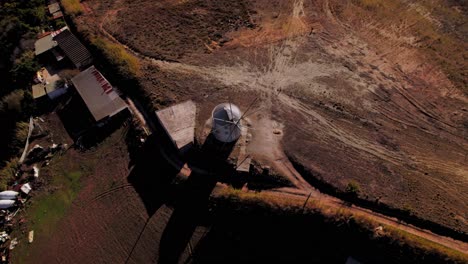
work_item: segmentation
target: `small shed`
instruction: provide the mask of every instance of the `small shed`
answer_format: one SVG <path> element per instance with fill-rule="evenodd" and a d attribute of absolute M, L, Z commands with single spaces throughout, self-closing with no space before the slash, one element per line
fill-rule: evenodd
<path fill-rule="evenodd" d="M 48 98 L 53 100 L 57 98 L 66 93 L 67 89 L 66 85 L 64 86 L 56 86 L 56 83 L 51 83 L 47 84 L 41 83 L 40 84 L 36 84 L 32 86 L 32 95 L 34 99 L 43 99 L 46 94 Z"/>
<path fill-rule="evenodd" d="M 54 36 L 54 39 L 57 43 L 59 47 L 71 61 L 75 66 L 76 68 L 80 69 L 89 66 L 92 62 L 92 57 L 90 53 L 82 43 L 67 29 Z"/>
<path fill-rule="evenodd" d="M 113 87 L 101 73 L 93 66 L 91 66 L 73 78 L 72 79 L 72 83 L 91 113 L 95 121 L 98 122 L 102 120 L 113 116 L 128 108 L 127 104 L 121 99 L 119 95 Z"/>
<path fill-rule="evenodd" d="M 71 61 L 76 68 L 81 69 L 90 66 L 93 60 L 91 54 L 81 42 L 70 31 L 67 26 L 62 28 L 62 29 L 55 31 L 42 34 L 40 38 L 35 42 L 35 56 L 53 56 L 56 61 L 60 61 L 66 57 Z M 56 12 L 57 15 L 60 15 L 59 12 Z"/>
<path fill-rule="evenodd" d="M 53 38 L 52 34 L 48 34 L 38 39 L 35 43 L 35 55 L 37 56 L 42 54 L 58 46 L 58 44 Z"/>
<path fill-rule="evenodd" d="M 26 183 L 22 185 L 20 189 L 23 193 L 28 194 L 29 194 L 32 189 L 32 188 L 29 183 Z"/>
<path fill-rule="evenodd" d="M 63 16 L 63 15 L 62 11 L 57 11 L 59 12 L 56 12 L 52 14 L 54 20 L 55 19 L 62 18 Z"/>
<path fill-rule="evenodd" d="M 39 83 L 32 85 L 32 95 L 34 99 L 40 99 L 45 98 L 46 94 L 50 99 L 54 99 L 66 93 L 67 91 L 67 86 L 59 76 L 55 73 L 51 74 L 45 66 L 37 72 L 37 79 Z"/>
<path fill-rule="evenodd" d="M 54 4 L 49 4 L 48 7 L 49 12 L 51 15 L 55 13 L 60 11 L 61 10 L 60 7 L 59 3 L 52 3 Z"/>
<path fill-rule="evenodd" d="M 196 113 L 196 104 L 190 100 L 158 111 L 157 110 L 156 115 L 164 128 L 166 132 L 171 138 L 176 146 L 179 150 L 184 151 L 192 145 L 194 141 L 194 137 Z"/>

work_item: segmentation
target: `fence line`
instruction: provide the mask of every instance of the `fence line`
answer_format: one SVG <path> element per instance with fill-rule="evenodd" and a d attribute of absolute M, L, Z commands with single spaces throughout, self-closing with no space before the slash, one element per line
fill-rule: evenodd
<path fill-rule="evenodd" d="M 29 129 L 28 134 L 25 145 L 23 152 L 19 160 L 19 163 L 22 164 L 26 156 L 27 151 L 29 147 L 29 139 L 31 135 L 34 128 L 33 118 L 31 116 L 30 118 L 29 125 Z"/>

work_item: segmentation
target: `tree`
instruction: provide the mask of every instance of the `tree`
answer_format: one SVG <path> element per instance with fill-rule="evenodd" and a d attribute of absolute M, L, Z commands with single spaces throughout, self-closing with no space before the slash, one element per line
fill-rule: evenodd
<path fill-rule="evenodd" d="M 23 53 L 20 58 L 16 60 L 13 67 L 10 71 L 14 82 L 24 84 L 29 84 L 33 76 L 37 71 L 40 67 L 35 58 L 34 52 L 30 51 L 26 51 L 28 52 Z"/>

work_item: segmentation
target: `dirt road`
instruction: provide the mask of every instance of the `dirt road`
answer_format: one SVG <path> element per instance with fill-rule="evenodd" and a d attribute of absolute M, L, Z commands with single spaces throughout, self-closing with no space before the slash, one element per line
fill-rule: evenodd
<path fill-rule="evenodd" d="M 298 196 L 303 197 L 304 201 L 310 201 L 311 205 L 313 203 L 336 208 L 343 208 L 345 211 L 357 216 L 361 216 L 368 219 L 371 219 L 378 223 L 396 228 L 428 240 L 450 248 L 455 249 L 468 255 L 468 243 L 453 239 L 449 237 L 441 236 L 424 229 L 419 228 L 413 225 L 407 224 L 395 218 L 390 217 L 353 205 L 349 206 L 341 200 L 312 190 L 308 193 L 307 191 L 299 191 L 296 189 L 282 188 L 282 189 L 267 191 L 263 191 L 264 193 L 278 197 L 282 199 L 288 199 L 288 197 L 296 197 Z M 310 194 L 310 200 L 306 199 Z M 309 206 L 306 203 L 305 206 Z"/>

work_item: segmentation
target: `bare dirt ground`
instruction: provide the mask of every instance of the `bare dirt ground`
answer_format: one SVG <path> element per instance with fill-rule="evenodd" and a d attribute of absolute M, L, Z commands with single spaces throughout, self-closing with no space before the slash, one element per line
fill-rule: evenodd
<path fill-rule="evenodd" d="M 93 12 L 81 18 L 83 25 L 99 23 L 109 33 L 139 56 L 145 68 L 140 81 L 162 106 L 190 98 L 200 104 L 199 122 L 201 128 L 214 105 L 230 99 L 245 110 L 255 97 L 260 98 L 249 115 L 254 129 L 252 143 L 249 148 L 255 159 L 285 173 L 289 163 L 285 154 L 303 164 L 317 177 L 343 189 L 352 180 L 359 183 L 362 196 L 372 201 L 376 200 L 464 232 L 468 232 L 467 215 L 468 172 L 467 165 L 467 103 L 465 83 L 466 29 L 461 21 L 466 20 L 463 4 L 441 1 L 403 1 L 396 7 L 377 0 L 378 5 L 363 1 L 259 1 L 130 1 L 87 1 Z M 396 13 L 383 12 L 379 6 L 392 10 Z M 430 8 L 438 5 L 444 8 Z"/>
<path fill-rule="evenodd" d="M 127 139 L 136 140 L 128 134 L 128 126 L 124 126 L 111 134 L 108 138 L 96 146 L 83 152 L 73 149 L 68 149 L 61 160 L 69 163 L 63 165 L 68 169 L 92 162 L 98 163 L 89 174 L 80 179 L 82 188 L 73 200 L 73 204 L 67 208 L 63 218 L 53 227 L 49 227 L 50 233 L 46 234 L 36 230 L 34 243 L 28 245 L 26 233 L 18 234 L 20 243 L 27 248 L 18 252 L 18 246 L 13 252 L 13 263 L 154 263 L 158 260 L 160 255 L 169 254 L 158 249 L 168 243 L 167 239 L 162 237 L 171 218 L 173 209 L 165 205 L 168 183 L 175 174 L 158 162 L 157 153 L 148 153 L 143 157 L 152 161 L 135 164 L 140 158 L 130 157 Z M 53 131 L 54 135 L 49 135 L 56 141 L 67 136 L 66 132 L 54 113 L 47 117 L 45 125 Z M 193 239 L 202 235 L 200 227 L 195 233 Z M 48 191 L 52 194 L 53 190 L 34 190 L 37 194 Z M 157 164 L 158 177 L 153 177 L 155 165 Z M 188 252 L 181 252 L 181 257 L 187 256 Z M 64 177 L 62 174 L 53 177 Z"/>
<path fill-rule="evenodd" d="M 458 79 L 449 79 L 436 60 L 429 60 L 418 47 L 421 43 L 412 31 L 418 24 L 400 28 L 392 26 L 391 20 L 381 25 L 354 1 L 174 1 L 87 0 L 85 14 L 77 18 L 78 28 L 87 27 L 127 46 L 141 61 L 143 68 L 140 80 L 160 107 L 191 98 L 198 103 L 198 137 L 215 104 L 229 100 L 246 109 L 255 98 L 259 98 L 248 115 L 252 136 L 248 151 L 261 164 L 270 166 L 291 181 L 295 188 L 283 188 L 263 192 L 278 199 L 305 201 L 309 194 L 315 202 L 336 208 L 345 208 L 357 216 L 363 216 L 462 252 L 468 251 L 466 243 L 441 236 L 359 207 L 344 205 L 341 200 L 318 193 L 291 165 L 290 158 L 300 162 L 316 176 L 342 189 L 352 180 L 359 182 L 362 197 L 408 210 L 421 217 L 467 232 L 467 195 L 468 191 L 466 98 Z M 178 197 L 188 190 L 170 184 L 177 172 L 160 160 L 159 155 L 152 146 L 139 156 L 129 148 L 127 131 L 122 128 L 109 137 L 106 144 L 83 153 L 71 152 L 66 155 L 75 155 L 77 162 L 98 156 L 99 166 L 81 181 L 82 189 L 52 235 L 46 238 L 38 234 L 27 259 L 31 263 L 174 263 L 174 257 L 180 257 L 180 262 L 189 263 L 198 241 L 211 240 L 220 247 L 218 257 L 224 258 L 223 243 L 240 244 L 238 235 L 248 224 L 249 239 L 261 242 L 267 237 L 271 239 L 263 251 L 257 255 L 258 244 L 239 255 L 235 246 L 226 250 L 241 262 L 251 256 L 264 260 L 262 254 L 272 258 L 271 249 L 276 247 L 281 256 L 295 257 L 307 255 L 308 259 L 344 261 L 340 257 L 350 255 L 347 251 L 321 258 L 319 252 L 309 251 L 297 237 L 304 225 L 292 229 L 286 224 L 271 227 L 279 232 L 271 232 L 262 221 L 244 218 L 243 222 L 231 226 L 220 220 L 215 224 L 225 227 L 212 230 L 202 225 L 198 214 L 188 214 L 179 208 L 187 206 Z M 413 1 L 403 1 L 432 23 L 442 26 L 445 22 Z M 283 253 L 285 241 L 279 241 L 278 233 L 287 234 L 293 250 Z M 335 246 L 340 234 L 334 236 L 326 235 L 330 244 L 322 245 L 324 252 Z M 216 247 L 201 247 L 200 251 L 211 257 Z M 230 240 L 216 239 L 226 234 L 232 235 Z M 324 241 L 319 238 L 314 249 L 318 250 Z M 52 131 L 60 126 L 56 117 Z M 304 234 L 312 236 L 314 231 L 308 230 Z"/>

